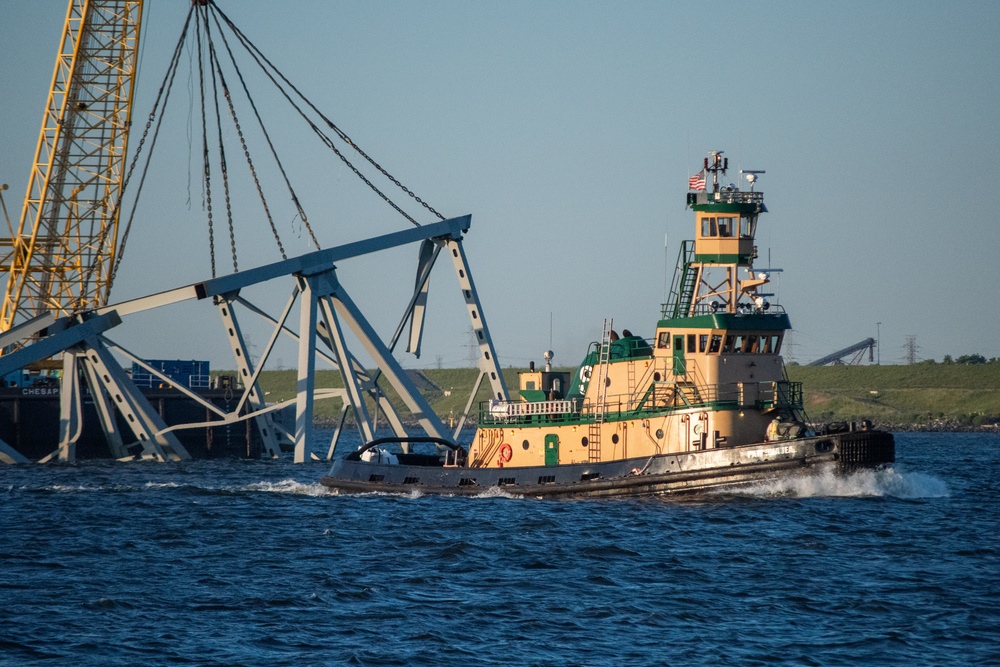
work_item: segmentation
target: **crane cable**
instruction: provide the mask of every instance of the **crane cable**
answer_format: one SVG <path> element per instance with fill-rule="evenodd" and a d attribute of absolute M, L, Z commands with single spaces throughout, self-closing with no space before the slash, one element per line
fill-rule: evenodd
<path fill-rule="evenodd" d="M 149 149 L 142 167 L 135 197 L 127 219 L 109 280 L 109 292 L 119 271 L 136 213 L 136 205 L 145 184 L 152 156 L 162 125 L 162 121 L 190 29 L 191 19 L 198 12 L 195 30 L 199 63 L 199 86 L 201 94 L 203 173 L 205 180 L 205 202 L 208 218 L 212 276 L 216 276 L 214 242 L 214 214 L 211 189 L 211 172 L 208 147 L 204 71 L 202 48 L 203 23 L 213 89 L 221 168 L 234 270 L 239 271 L 221 124 L 218 95 L 220 86 L 224 96 L 270 227 L 282 258 L 287 257 L 266 199 L 233 103 L 231 90 L 226 82 L 212 36 L 208 16 L 212 17 L 227 54 L 285 183 L 294 206 L 316 248 L 320 246 L 251 94 L 220 22 L 225 24 L 261 70 L 320 140 L 364 183 L 413 225 L 421 225 L 364 175 L 293 98 L 288 89 L 329 128 L 390 182 L 439 219 L 445 217 L 404 185 L 364 151 L 342 130 L 319 110 L 263 53 L 212 0 L 192 4 L 129 167 L 113 211 L 115 217 L 119 216 L 123 197 L 149 138 Z M 96 268 L 95 264 L 89 268 L 88 279 Z M 108 227 L 101 234 L 106 238 Z"/>
<path fill-rule="evenodd" d="M 207 215 L 209 244 L 210 250 L 211 277 L 216 277 L 216 270 L 213 217 L 213 207 L 211 187 L 211 162 L 207 139 L 207 126 L 205 111 L 205 95 L 201 32 L 201 20 L 195 23 L 198 66 L 202 137 L 203 176 L 205 189 L 205 203 Z"/>
<path fill-rule="evenodd" d="M 151 128 L 158 115 L 166 106 L 182 53 L 193 12 L 193 5 L 187 16 L 180 36 L 168 65 L 167 71 L 161 84 L 134 155 L 122 184 L 121 192 L 113 211 L 113 218 L 119 215 L 122 200 L 142 152 Z M 136 204 L 143 189 L 149 170 L 149 164 L 162 124 L 162 114 L 153 132 L 149 150 L 140 177 L 135 196 L 123 233 L 109 281 L 108 289 L 109 293 L 120 267 L 136 212 Z M 97 266 L 92 265 L 88 274 L 88 281 Z M 107 226 L 103 234 L 105 238 L 110 226 Z"/>
<path fill-rule="evenodd" d="M 430 212 L 443 221 L 444 216 L 428 204 L 393 176 L 365 152 L 344 132 L 328 118 L 307 98 L 284 75 L 246 36 L 216 4 L 214 0 L 207 0 L 214 10 L 230 28 L 265 73 L 271 79 L 293 107 L 328 146 L 357 176 L 396 210 L 416 226 L 421 226 L 414 219 L 403 211 L 362 174 L 333 144 L 331 140 L 311 121 L 307 117 L 301 109 L 278 84 L 261 60 L 311 109 L 321 118 L 326 125 L 336 133 L 339 138 L 351 147 L 385 177 Z"/>
<path fill-rule="evenodd" d="M 220 63 L 213 48 L 213 60 L 240 142 L 259 197 L 273 235 L 282 258 L 287 260 L 287 255 L 285 250 L 265 196 L 245 139 L 242 127 L 234 107 L 232 96 L 222 71 Z M 292 200 L 295 205 L 299 215 L 303 221 L 316 248 L 321 248 L 307 219 L 306 215 L 288 178 L 284 166 L 279 158 L 268 133 L 257 111 L 256 104 L 250 95 L 239 69 L 235 62 L 224 35 L 220 29 L 220 34 L 234 68 L 245 92 L 278 167 L 284 179 Z"/>

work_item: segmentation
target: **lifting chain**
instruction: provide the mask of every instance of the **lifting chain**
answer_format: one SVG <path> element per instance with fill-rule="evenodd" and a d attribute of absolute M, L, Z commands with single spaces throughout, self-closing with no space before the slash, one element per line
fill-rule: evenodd
<path fill-rule="evenodd" d="M 332 141 L 311 121 L 307 118 L 301 109 L 278 83 L 261 61 L 266 64 L 276 75 L 346 143 L 350 146 L 384 176 L 431 213 L 443 220 L 445 217 L 406 187 L 370 157 L 298 90 L 263 54 L 212 0 L 209 0 L 213 10 L 233 32 L 272 82 L 319 136 L 350 169 L 367 185 L 391 206 L 413 224 L 419 226 L 415 220 L 407 214 L 365 176 L 338 150 L 332 145 Z"/>
<path fill-rule="evenodd" d="M 210 251 L 211 277 L 216 278 L 216 270 L 214 236 L 213 213 L 211 190 L 211 179 L 210 156 L 207 139 L 207 124 L 205 110 L 205 97 L 204 74 L 201 40 L 201 24 L 199 20 L 196 24 L 197 52 L 201 101 L 201 118 L 203 145 L 203 171 L 205 190 L 205 202 L 207 214 Z"/>
<path fill-rule="evenodd" d="M 244 133 L 233 103 L 231 93 L 222 71 L 221 66 L 217 59 L 214 59 L 215 69 L 218 77 L 235 127 L 253 180 L 259 197 L 274 238 L 282 258 L 287 260 L 287 255 L 274 221 L 247 144 Z M 232 60 L 232 54 L 224 35 L 220 32 L 226 49 Z M 244 89 L 256 114 L 256 108 L 244 84 Z M 241 82 L 244 82 L 238 68 L 236 70 Z M 293 199 L 298 207 L 298 202 L 293 193 Z M 270 144 L 270 140 L 265 130 L 265 136 Z M 308 232 L 312 235 L 311 227 Z M 299 206 L 299 211 L 304 216 Z"/>
<path fill-rule="evenodd" d="M 134 155 L 130 163 L 117 200 L 112 213 L 112 219 L 119 218 L 122 201 L 154 121 L 157 117 L 158 111 L 165 108 L 178 67 L 193 13 L 193 8 L 189 12 L 165 75 L 159 89 Z M 109 293 L 113 285 L 123 258 L 135 214 L 135 204 L 133 203 L 127 222 L 124 228 L 110 276 L 108 288 Z M 135 203 L 143 189 L 150 159 L 158 137 L 162 119 L 157 125 L 150 143 L 150 149 L 136 192 Z M 113 225 L 107 225 L 101 234 L 107 234 Z M 90 275 L 95 268 L 93 264 L 90 269 Z M 102 246 L 105 239 L 101 238 Z"/>
<path fill-rule="evenodd" d="M 215 75 L 215 70 L 212 65 L 217 65 L 214 46 L 208 33 L 208 27 L 206 24 L 206 34 L 208 38 L 210 64 L 210 71 L 212 75 L 213 100 L 215 113 L 215 119 L 218 136 L 218 144 L 220 167 L 222 175 L 231 252 L 234 272 L 239 273 L 231 200 L 231 195 L 228 178 L 228 167 L 223 139 L 221 117 L 219 109 L 218 79 Z"/>

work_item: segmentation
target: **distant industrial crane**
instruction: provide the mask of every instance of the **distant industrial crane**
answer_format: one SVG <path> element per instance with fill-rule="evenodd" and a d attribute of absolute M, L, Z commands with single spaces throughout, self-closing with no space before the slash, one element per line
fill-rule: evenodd
<path fill-rule="evenodd" d="M 9 225 L 9 237 L 0 238 L 0 268 L 9 274 L 0 312 L 0 332 L 9 331 L 17 322 L 51 312 L 60 317 L 107 304 L 117 250 L 119 200 L 122 193 L 143 4 L 142 0 L 70 0 L 26 195 L 17 229 Z"/>
<path fill-rule="evenodd" d="M 843 358 L 853 354 L 854 356 L 848 365 L 858 365 L 863 357 L 866 350 L 868 352 L 869 362 L 875 361 L 873 351 L 877 343 L 874 338 L 867 338 L 865 340 L 811 362 L 807 366 L 821 366 L 829 364 L 844 364 Z"/>

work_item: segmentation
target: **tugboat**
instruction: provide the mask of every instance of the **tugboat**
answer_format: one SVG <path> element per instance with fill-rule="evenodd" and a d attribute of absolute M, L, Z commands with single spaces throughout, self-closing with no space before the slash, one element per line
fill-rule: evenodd
<path fill-rule="evenodd" d="M 802 383 L 788 381 L 780 352 L 791 321 L 782 307 L 768 300 L 769 271 L 754 269 L 759 215 L 767 211 L 762 193 L 753 187 L 762 171 L 741 171 L 750 185 L 749 191 L 718 183 L 729 167 L 722 151 L 712 151 L 689 183 L 686 204 L 694 212 L 695 238 L 682 243 L 670 295 L 650 338 L 614 329 L 612 320 L 605 320 L 601 340 L 593 342 L 575 374 L 553 370 L 547 352 L 545 370 L 520 373 L 519 400 L 491 400 L 481 404 L 477 431 L 469 448 L 438 438 L 377 439 L 337 460 L 321 484 L 340 493 L 373 492 L 476 495 L 498 491 L 524 497 L 606 497 L 691 493 L 738 486 L 826 466 L 842 473 L 894 463 L 894 435 L 874 428 L 868 421 L 811 427 L 804 413 Z M 421 443 L 437 446 L 437 453 L 414 453 Z"/>

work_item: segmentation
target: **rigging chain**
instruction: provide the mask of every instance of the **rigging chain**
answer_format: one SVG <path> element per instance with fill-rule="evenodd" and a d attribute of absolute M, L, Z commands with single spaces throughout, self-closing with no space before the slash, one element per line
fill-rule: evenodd
<path fill-rule="evenodd" d="M 196 24 L 197 55 L 199 68 L 199 81 L 201 105 L 201 118 L 203 145 L 203 172 L 205 188 L 205 203 L 207 211 L 210 251 L 211 277 L 216 278 L 215 246 L 214 241 L 213 210 L 211 188 L 211 179 L 210 156 L 207 139 L 207 124 L 205 112 L 205 102 L 204 77 L 201 38 L 201 24 L 199 20 Z"/>
<path fill-rule="evenodd" d="M 421 226 L 375 185 L 334 145 L 332 140 L 311 120 L 272 75 L 271 70 L 346 143 L 392 183 L 442 221 L 445 217 L 404 185 L 371 157 L 344 132 L 328 118 L 268 59 L 212 0 L 208 0 L 200 6 L 209 5 L 215 12 L 213 16 L 226 49 L 290 192 L 290 196 L 315 245 L 319 245 L 299 200 L 291 185 L 244 80 L 224 32 L 218 24 L 220 17 L 279 91 L 319 137 L 365 184 L 404 217 L 416 226 Z M 113 211 L 114 216 L 119 215 L 122 199 L 133 174 L 155 120 L 156 125 L 149 143 L 149 151 L 137 186 L 136 201 L 143 188 L 151 158 L 162 124 L 162 116 L 157 115 L 165 109 L 176 75 L 193 13 L 198 10 L 193 3 L 188 15 L 136 150 L 123 183 L 121 193 Z M 212 276 L 216 276 L 210 165 L 207 140 L 207 124 L 204 105 L 204 73 L 201 53 L 200 22 L 196 22 L 199 60 L 199 80 L 202 97 L 203 158 L 206 184 L 205 201 L 208 217 Z M 244 136 L 234 109 L 230 90 L 226 84 L 208 31 L 208 23 L 206 18 L 206 34 L 214 63 L 250 169 L 282 257 L 286 256 L 249 153 Z M 137 207 L 132 205 L 109 281 L 109 290 L 113 284 L 121 265 Z M 235 268 L 236 262 L 235 245 L 224 156 L 222 166 L 230 224 L 230 237 Z M 89 279 L 97 265 L 92 265 L 88 274 Z"/>
<path fill-rule="evenodd" d="M 288 258 L 269 207 L 246 141 L 241 124 L 235 110 L 231 93 L 221 68 L 221 64 L 216 57 L 214 62 L 239 139 L 273 236 L 283 259 Z M 320 246 L 302 208 L 281 161 L 260 116 L 255 103 L 248 89 L 230 48 L 224 32 L 218 22 L 218 17 L 213 15 L 220 36 L 252 109 L 277 165 L 284 179 L 292 200 L 307 229 L 316 248 L 320 250 Z"/>
<path fill-rule="evenodd" d="M 209 30 L 209 25 L 206 19 L 205 31 L 209 49 L 209 68 L 212 75 L 212 85 L 216 127 L 218 136 L 218 144 L 220 167 L 223 180 L 228 227 L 234 272 L 239 272 L 238 265 L 234 226 L 232 213 L 231 196 L 228 178 L 228 167 L 223 139 L 221 117 L 219 109 L 218 79 L 211 65 L 216 62 L 215 50 Z"/>
<path fill-rule="evenodd" d="M 309 119 L 305 115 L 302 111 L 290 98 L 261 63 L 261 58 L 275 73 L 279 78 L 343 140 L 389 180 L 426 209 L 443 221 L 445 217 L 406 187 L 366 153 L 329 119 L 285 77 L 230 19 L 216 4 L 214 0 L 208 0 L 209 4 L 230 28 L 251 54 L 261 68 L 311 127 L 349 168 L 365 183 L 395 209 L 415 225 L 420 226 L 412 217 L 405 213 L 355 167 Z"/>
<path fill-rule="evenodd" d="M 170 94 L 190 24 L 194 9 L 193 5 L 187 16 L 179 38 L 151 109 L 134 155 L 124 178 L 119 196 L 112 213 L 112 219 L 118 217 L 126 190 L 139 159 L 153 123 L 157 118 L 157 111 L 165 108 Z M 123 232 L 114 264 L 109 278 L 108 291 L 112 287 L 122 261 L 136 211 L 136 204 L 144 186 L 149 164 L 162 124 L 161 116 L 150 141 L 150 148 L 136 191 L 136 196 Z M 102 232 L 101 245 L 103 245 L 112 225 L 108 225 Z M 87 276 L 88 282 L 96 268 L 96 264 L 92 264 Z"/>

